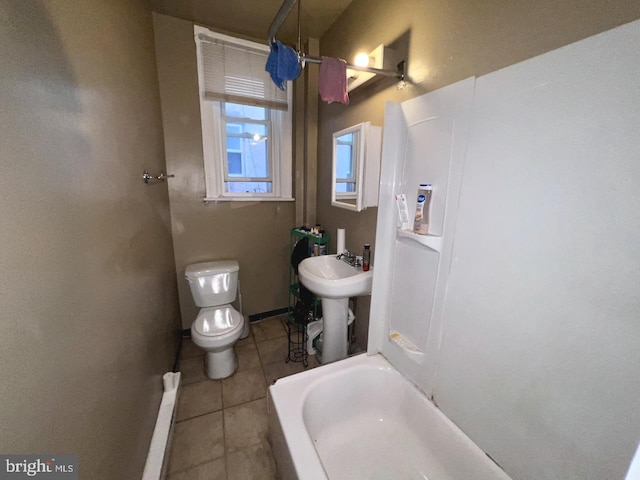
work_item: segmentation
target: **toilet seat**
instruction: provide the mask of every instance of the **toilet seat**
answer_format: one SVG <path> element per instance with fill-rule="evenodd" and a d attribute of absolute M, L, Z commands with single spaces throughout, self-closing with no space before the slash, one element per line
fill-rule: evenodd
<path fill-rule="evenodd" d="M 196 333 L 205 337 L 215 337 L 230 334 L 243 327 L 243 316 L 229 304 L 212 307 L 202 308 L 199 313 L 192 327 Z"/>

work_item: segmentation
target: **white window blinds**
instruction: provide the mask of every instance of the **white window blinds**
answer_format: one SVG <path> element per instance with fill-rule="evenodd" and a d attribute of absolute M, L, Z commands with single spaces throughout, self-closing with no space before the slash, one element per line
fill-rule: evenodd
<path fill-rule="evenodd" d="M 200 33 L 197 37 L 200 47 L 201 60 L 205 99 L 287 110 L 287 93 L 278 88 L 265 70 L 266 61 L 269 51 L 247 46 L 245 41 L 242 45 L 236 44 Z"/>

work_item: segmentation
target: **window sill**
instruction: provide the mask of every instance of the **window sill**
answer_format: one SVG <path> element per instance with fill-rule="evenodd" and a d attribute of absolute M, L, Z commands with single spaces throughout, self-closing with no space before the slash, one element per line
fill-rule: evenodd
<path fill-rule="evenodd" d="M 203 200 L 205 203 L 210 202 L 237 202 L 235 201 L 244 202 L 290 202 L 295 201 L 295 198 L 268 197 L 267 197 L 204 197 Z"/>

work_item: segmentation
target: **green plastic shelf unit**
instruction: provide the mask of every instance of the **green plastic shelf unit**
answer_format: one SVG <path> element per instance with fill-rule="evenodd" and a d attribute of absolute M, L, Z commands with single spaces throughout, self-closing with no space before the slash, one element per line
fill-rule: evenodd
<path fill-rule="evenodd" d="M 308 356 L 306 348 L 308 337 L 306 327 L 306 323 L 301 324 L 297 322 L 293 314 L 297 302 L 300 298 L 300 284 L 297 275 L 291 267 L 290 272 L 289 298 L 287 330 L 288 330 L 288 354 L 285 362 L 302 362 L 305 367 L 308 365 Z M 310 244 L 328 245 L 330 241 L 330 235 L 327 234 L 321 237 L 314 235 L 309 232 L 302 231 L 297 228 L 290 229 L 291 253 L 299 240 L 303 238 L 307 238 Z M 318 310 L 321 304 L 321 298 L 315 298 L 313 302 L 314 318 L 317 318 Z"/>
<path fill-rule="evenodd" d="M 325 235 L 322 237 L 317 236 L 310 233 L 302 231 L 296 228 L 292 228 L 291 233 L 292 237 L 296 237 L 298 240 L 305 237 L 309 239 L 312 243 L 325 245 L 329 243 L 330 239 L 330 235 Z"/>

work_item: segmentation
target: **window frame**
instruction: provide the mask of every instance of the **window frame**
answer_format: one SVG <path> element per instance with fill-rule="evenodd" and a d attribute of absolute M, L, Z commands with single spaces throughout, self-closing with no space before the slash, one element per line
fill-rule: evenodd
<path fill-rule="evenodd" d="M 224 156 L 226 159 L 229 151 L 227 140 L 230 138 L 237 138 L 241 140 L 240 154 L 243 155 L 244 151 L 242 144 L 242 139 L 250 138 L 242 135 L 230 135 L 227 131 L 229 124 L 246 124 L 263 125 L 266 131 L 267 153 L 268 177 L 248 177 L 246 174 L 245 163 L 241 160 L 242 171 L 242 175 L 233 175 L 228 172 L 228 160 L 222 161 L 224 173 L 224 182 L 265 182 L 272 183 L 272 189 L 273 191 L 274 173 L 274 162 L 272 156 L 273 147 L 271 147 L 272 137 L 272 110 L 265 107 L 265 120 L 257 120 L 249 118 L 230 116 L 224 113 L 224 107 L 225 103 L 221 102 L 221 126 L 224 138 L 223 137 Z"/>
<path fill-rule="evenodd" d="M 227 192 L 225 186 L 226 181 L 238 182 L 242 178 L 246 181 L 267 182 L 264 178 L 237 177 L 228 175 L 226 140 L 226 119 L 237 120 L 239 124 L 246 121 L 239 117 L 227 117 L 223 111 L 224 102 L 204 99 L 204 76 L 201 51 L 201 41 L 197 35 L 202 34 L 241 46 L 263 50 L 268 54 L 269 50 L 268 46 L 217 33 L 201 26 L 194 26 L 194 35 L 196 46 L 197 67 L 204 163 L 205 191 L 204 201 L 294 201 L 292 193 L 293 176 L 292 165 L 293 144 L 292 115 L 292 93 L 291 82 L 287 82 L 287 110 L 262 107 L 267 109 L 267 121 L 259 121 L 246 119 L 248 123 L 267 124 L 268 159 L 271 172 L 272 192 Z"/>
<path fill-rule="evenodd" d="M 337 156 L 337 150 L 340 145 L 349 145 L 351 148 L 351 156 L 350 160 L 351 164 L 351 177 L 338 177 L 336 173 L 335 183 L 354 184 L 354 190 L 345 192 L 335 192 L 336 200 L 351 200 L 357 198 L 357 177 L 359 157 L 359 138 L 360 132 L 350 132 L 351 138 L 351 142 L 341 142 L 337 137 L 335 146 L 336 152 L 336 162 L 338 161 Z"/>
<path fill-rule="evenodd" d="M 228 157 L 226 162 L 224 162 L 225 168 L 225 181 L 230 177 L 238 178 L 243 176 L 244 178 L 245 174 L 242 160 L 241 159 L 241 168 L 242 172 L 238 175 L 229 173 L 228 168 Z M 242 143 L 240 147 L 237 151 L 236 149 L 230 150 L 228 144 L 229 135 L 226 131 L 229 127 L 231 122 L 226 122 L 226 127 L 225 132 L 227 143 L 226 152 L 228 153 L 231 151 L 235 153 L 239 153 L 242 159 Z M 239 141 L 243 137 L 238 137 Z M 231 138 L 236 138 L 235 136 Z"/>

